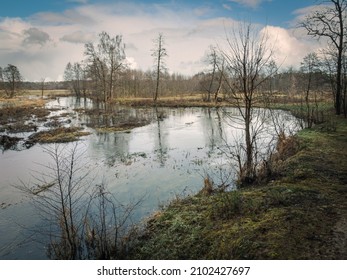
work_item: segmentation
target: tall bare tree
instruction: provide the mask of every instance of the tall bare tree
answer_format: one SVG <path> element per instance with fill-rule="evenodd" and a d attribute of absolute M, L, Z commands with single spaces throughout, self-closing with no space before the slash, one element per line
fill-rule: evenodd
<path fill-rule="evenodd" d="M 156 64 L 156 71 L 155 69 L 156 77 L 156 85 L 155 92 L 153 98 L 154 102 L 156 102 L 158 98 L 159 92 L 159 86 L 160 82 L 161 72 L 166 69 L 165 64 L 164 57 L 168 56 L 167 51 L 165 47 L 165 42 L 163 33 L 159 33 L 158 37 L 154 40 L 155 46 L 155 47 L 152 51 L 152 57 L 154 57 Z"/>
<path fill-rule="evenodd" d="M 95 46 L 91 41 L 85 45 L 85 54 L 87 58 L 89 68 L 89 72 L 92 79 L 97 87 L 96 92 L 102 92 L 103 98 L 105 102 L 111 98 L 116 97 L 115 86 L 116 88 L 116 83 L 121 71 L 126 67 L 125 58 L 126 58 L 125 51 L 125 46 L 121 35 L 116 35 L 115 37 L 111 37 L 108 33 L 104 32 L 99 34 L 99 43 Z"/>
<path fill-rule="evenodd" d="M 343 91 L 343 62 L 346 49 L 346 24 L 347 18 L 346 14 L 347 4 L 347 0 L 328 0 L 320 2 L 326 5 L 323 5 L 317 10 L 308 15 L 301 23 L 300 25 L 307 30 L 308 35 L 319 39 L 322 38 L 326 38 L 329 44 L 330 50 L 333 50 L 332 57 L 335 58 L 336 67 L 335 80 L 335 86 L 333 87 L 334 95 L 335 111 L 337 115 L 341 115 L 341 102 Z"/>
<path fill-rule="evenodd" d="M 42 99 L 44 95 L 45 86 L 45 82 L 46 78 L 41 78 L 40 80 L 41 94 Z"/>
<path fill-rule="evenodd" d="M 262 95 L 257 91 L 263 83 L 269 79 L 273 73 L 268 70 L 273 56 L 273 48 L 269 45 L 267 33 L 263 31 L 261 32 L 249 23 L 241 23 L 238 28 L 234 28 L 227 37 L 227 47 L 222 52 L 225 59 L 227 72 L 225 81 L 230 92 L 230 101 L 238 110 L 241 117 L 244 134 L 244 140 L 245 146 L 241 149 L 246 153 L 242 158 L 239 154 L 237 159 L 239 163 L 239 176 L 241 183 L 245 183 L 253 181 L 256 176 L 257 137 L 262 124 L 259 121 L 259 111 L 254 111 L 255 105 L 261 105 Z M 272 69 L 274 73 L 277 69 Z"/>

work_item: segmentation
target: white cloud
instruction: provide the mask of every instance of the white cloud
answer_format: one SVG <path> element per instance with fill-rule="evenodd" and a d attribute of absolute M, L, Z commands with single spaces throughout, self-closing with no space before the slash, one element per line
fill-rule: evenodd
<path fill-rule="evenodd" d="M 230 2 L 234 2 L 242 5 L 245 6 L 253 8 L 257 8 L 262 2 L 270 2 L 273 0 L 229 0 Z"/>
<path fill-rule="evenodd" d="M 86 4 L 60 13 L 39 13 L 25 20 L 17 18 L 6 18 L 0 19 L 0 56 L 1 66 L 11 63 L 18 66 L 25 78 L 29 80 L 39 80 L 44 77 L 55 79 L 61 78 L 67 63 L 83 60 L 84 42 L 96 40 L 98 32 L 107 31 L 111 36 L 123 35 L 128 61 L 131 67 L 138 67 L 144 71 L 153 67 L 153 59 L 151 55 L 151 50 L 154 46 L 153 41 L 161 31 L 165 36 L 168 55 L 166 62 L 169 71 L 185 74 L 194 74 L 200 71 L 205 67 L 201 64 L 201 59 L 210 45 L 221 44 L 225 39 L 226 29 L 230 28 L 237 22 L 230 18 L 218 18 L 202 19 L 189 9 L 182 8 L 175 11 L 163 5 L 152 5 L 121 3 L 97 5 Z M 279 62 L 285 60 L 286 64 L 297 63 L 298 58 L 311 49 L 305 41 L 298 38 L 285 29 L 275 27 L 271 27 L 268 32 L 272 37 L 278 39 L 278 56 Z M 28 40 L 32 43 L 23 45 L 23 41 Z M 259 0 L 246 3 L 258 4 Z M 202 8 L 201 12 L 209 12 Z"/>
<path fill-rule="evenodd" d="M 317 11 L 325 9 L 330 6 L 328 5 L 321 4 L 319 5 L 313 5 L 301 8 L 294 11 L 293 14 L 298 15 L 307 15 L 315 11 Z"/>
<path fill-rule="evenodd" d="M 316 11 L 322 11 L 328 7 L 327 5 L 322 4 L 320 5 L 313 5 L 298 9 L 293 12 L 293 15 L 295 15 L 295 18 L 291 21 L 291 25 L 294 26 L 298 26 L 300 22 L 301 22 L 310 14 Z"/>
<path fill-rule="evenodd" d="M 309 41 L 307 37 L 296 36 L 296 33 L 291 30 L 286 29 L 279 27 L 272 26 L 268 26 L 261 31 L 267 33 L 269 46 L 273 46 L 274 53 L 277 64 L 283 68 L 292 66 L 297 67 L 303 59 L 308 53 L 316 51 L 321 48 L 317 41 Z"/>
<path fill-rule="evenodd" d="M 126 62 L 129 68 L 132 69 L 137 69 L 138 67 L 138 66 L 134 58 L 133 57 L 129 57 L 129 55 L 126 59 Z"/>

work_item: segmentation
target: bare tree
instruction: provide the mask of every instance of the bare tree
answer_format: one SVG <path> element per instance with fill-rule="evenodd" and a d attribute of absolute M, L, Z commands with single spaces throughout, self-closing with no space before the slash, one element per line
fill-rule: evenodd
<path fill-rule="evenodd" d="M 8 66 L 3 69 L 2 73 L 4 82 L 5 90 L 6 93 L 8 97 L 12 97 L 20 90 L 21 84 L 23 79 L 18 68 L 14 65 L 10 64 L 8 64 Z"/>
<path fill-rule="evenodd" d="M 165 46 L 164 34 L 160 33 L 155 41 L 154 39 L 155 47 L 152 51 L 152 56 L 154 57 L 156 64 L 156 71 L 155 69 L 156 77 L 156 85 L 155 92 L 153 98 L 154 102 L 156 102 L 158 98 L 159 90 L 159 86 L 161 74 L 162 71 L 166 69 L 165 65 L 164 58 L 168 55 Z"/>
<path fill-rule="evenodd" d="M 125 51 L 125 47 L 122 36 L 118 35 L 112 38 L 106 31 L 99 34 L 99 42 L 96 47 L 91 41 L 85 45 L 85 54 L 87 58 L 89 70 L 89 74 L 96 86 L 96 92 L 102 92 L 103 98 L 105 102 L 111 98 L 116 97 L 115 87 L 116 89 L 116 83 L 121 71 L 126 68 L 125 57 L 126 59 Z"/>
<path fill-rule="evenodd" d="M 3 70 L 1 66 L 0 68 L 0 90 L 2 90 L 3 86 Z"/>
<path fill-rule="evenodd" d="M 37 174 L 35 178 L 37 183 L 33 186 L 28 186 L 23 183 L 18 188 L 26 193 L 34 202 L 45 223 L 44 227 L 39 229 L 39 234 L 49 238 L 48 251 L 48 256 L 53 259 L 98 259 L 123 258 L 127 244 L 124 240 L 132 225 L 131 216 L 136 206 L 141 202 L 143 198 L 139 199 L 136 203 L 130 203 L 126 205 L 117 201 L 115 197 L 107 191 L 104 183 L 91 187 L 94 180 L 83 167 L 84 150 L 77 143 L 67 150 L 65 145 L 56 145 L 43 148 L 51 159 L 50 163 L 42 166 L 45 171 Z"/>
<path fill-rule="evenodd" d="M 259 110 L 255 110 L 255 106 L 261 105 L 262 100 L 262 96 L 258 91 L 261 85 L 271 77 L 273 73 L 267 71 L 273 55 L 273 50 L 270 45 L 269 47 L 267 33 L 256 30 L 250 23 L 242 23 L 238 29 L 233 29 L 230 35 L 227 35 L 227 47 L 222 52 L 225 59 L 226 67 L 225 81 L 230 92 L 230 102 L 238 109 L 242 122 L 245 145 L 244 149 L 245 155 L 241 163 L 241 156 L 237 159 L 240 166 L 239 175 L 241 183 L 252 182 L 256 176 L 257 138 L 262 127 L 262 122 Z M 278 71 L 273 68 L 273 72 Z"/>
<path fill-rule="evenodd" d="M 84 185 L 84 180 L 88 174 L 82 172 L 80 161 L 82 154 L 78 149 L 78 145 L 76 143 L 70 150 L 61 145 L 48 146 L 43 150 L 48 154 L 52 161 L 43 167 L 45 170 L 44 174 L 38 173 L 36 177 L 37 183 L 33 187 L 27 186 L 23 183 L 19 188 L 25 191 L 33 200 L 42 217 L 43 221 L 46 221 L 45 229 L 41 229 L 40 233 L 49 238 L 48 253 L 49 257 L 56 259 L 81 259 L 83 255 L 83 236 L 84 218 L 87 211 L 85 207 L 88 198 L 86 190 L 88 186 Z"/>
<path fill-rule="evenodd" d="M 125 205 L 117 200 L 115 196 L 108 191 L 104 183 L 96 186 L 96 187 L 91 198 L 90 205 L 91 210 L 87 217 L 85 225 L 85 237 L 86 249 L 89 259 L 116 259 L 126 258 L 128 247 L 132 237 L 133 224 L 131 220 L 131 217 L 135 209 L 143 200 L 144 196 L 135 202 Z"/>
<path fill-rule="evenodd" d="M 322 1 L 323 4 L 319 10 L 315 11 L 309 15 L 301 22 L 300 26 L 306 28 L 308 35 L 319 39 L 322 38 L 326 38 L 329 44 L 329 48 L 333 51 L 333 56 L 336 60 L 335 86 L 333 87 L 334 95 L 335 111 L 337 115 L 341 115 L 341 101 L 343 89 L 343 64 L 346 41 L 346 18 L 347 0 L 331 0 L 327 1 Z"/>
<path fill-rule="evenodd" d="M 304 90 L 304 97 L 306 109 L 305 110 L 306 115 L 305 118 L 308 127 L 312 127 L 313 123 L 314 123 L 316 118 L 315 118 L 317 106 L 317 102 L 315 102 L 315 106 L 313 106 L 312 108 L 310 98 L 311 100 L 311 92 L 314 86 L 315 76 L 316 74 L 320 72 L 320 62 L 317 54 L 315 53 L 311 53 L 304 57 L 302 64 L 301 62 L 301 71 L 305 77 L 306 87 Z M 316 90 L 315 93 L 315 101 L 317 100 L 316 95 Z"/>
<path fill-rule="evenodd" d="M 77 96 L 75 97 L 79 97 L 83 94 L 85 97 L 86 93 L 86 81 L 87 77 L 86 76 L 86 72 L 85 68 L 82 63 L 78 63 L 78 62 L 72 64 L 69 62 L 66 66 L 64 73 L 64 80 L 69 83 L 70 88 L 71 92 L 75 94 Z"/>
<path fill-rule="evenodd" d="M 213 100 L 216 102 L 218 98 L 218 94 L 220 93 L 222 86 L 224 71 L 224 67 L 225 61 L 223 56 L 219 52 L 217 48 L 211 45 L 205 60 L 207 64 L 211 67 L 209 72 L 204 76 L 204 79 L 199 83 L 207 93 L 207 98 L 203 98 L 208 102 L 212 101 L 211 100 L 211 96 L 213 96 Z"/>
<path fill-rule="evenodd" d="M 46 78 L 41 78 L 40 82 L 41 90 L 41 96 L 43 99 L 45 87 L 45 82 Z"/>

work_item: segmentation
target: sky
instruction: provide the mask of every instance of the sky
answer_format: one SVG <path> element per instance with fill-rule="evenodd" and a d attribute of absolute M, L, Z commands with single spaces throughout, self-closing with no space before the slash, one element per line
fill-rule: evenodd
<path fill-rule="evenodd" d="M 150 51 L 154 48 L 154 41 L 159 33 L 163 33 L 167 51 L 166 66 L 171 73 L 180 73 L 186 75 L 193 75 L 200 71 L 206 70 L 207 66 L 203 59 L 211 45 L 223 47 L 230 30 L 240 22 L 250 22 L 260 30 L 266 28 L 270 43 L 275 46 L 275 60 L 283 68 L 299 66 L 304 56 L 320 48 L 319 43 L 306 36 L 305 32 L 297 28 L 298 21 L 317 4 L 316 0 L 196 0 L 189 1 L 179 0 L 162 1 L 156 0 L 143 1 L 135 0 L 42 0 L 11 0 L 3 4 L 0 10 L 0 68 L 12 63 L 18 67 L 25 80 L 32 81 L 39 81 L 44 78 L 48 81 L 62 80 L 65 67 L 68 62 L 79 62 L 84 59 L 84 44 L 88 42 L 97 42 L 98 34 L 105 31 L 112 36 L 122 35 L 128 62 L 130 67 L 146 71 L 153 68 L 153 58 Z"/>

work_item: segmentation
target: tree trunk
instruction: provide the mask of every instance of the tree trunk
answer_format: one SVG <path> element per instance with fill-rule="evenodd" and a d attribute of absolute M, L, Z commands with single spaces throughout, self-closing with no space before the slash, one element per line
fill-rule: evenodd
<path fill-rule="evenodd" d="M 156 102 L 158 97 L 159 88 L 160 72 L 160 53 L 158 56 L 157 72 L 156 75 L 157 73 L 156 82 L 156 86 L 154 98 L 154 102 Z"/>
<path fill-rule="evenodd" d="M 245 131 L 246 151 L 246 156 L 245 171 L 244 178 L 242 178 L 245 183 L 250 183 L 253 179 L 254 176 L 253 171 L 253 145 L 251 135 L 251 118 L 252 120 L 251 113 L 251 103 L 250 105 L 248 101 L 246 101 L 245 116 Z"/>

